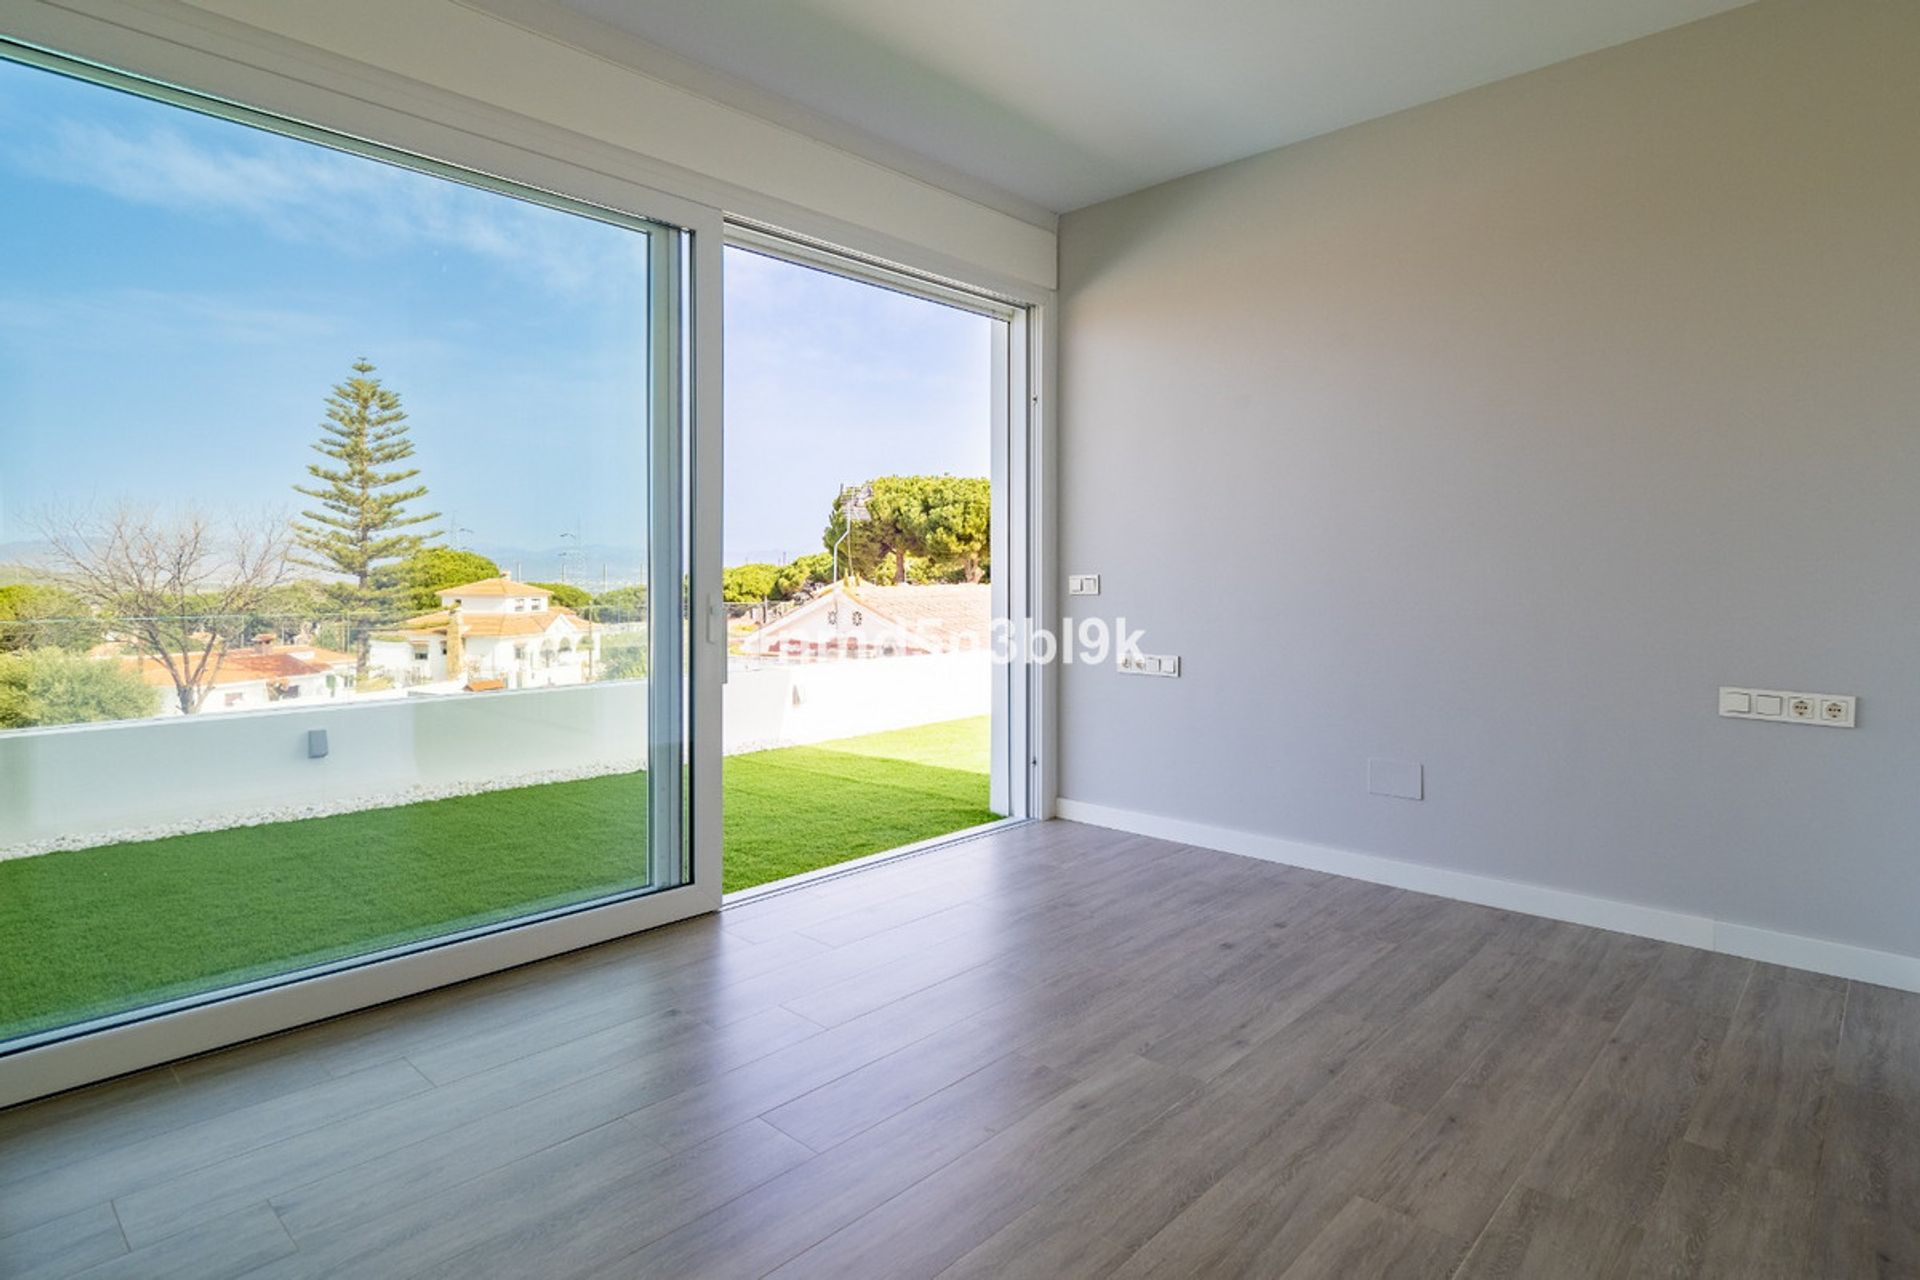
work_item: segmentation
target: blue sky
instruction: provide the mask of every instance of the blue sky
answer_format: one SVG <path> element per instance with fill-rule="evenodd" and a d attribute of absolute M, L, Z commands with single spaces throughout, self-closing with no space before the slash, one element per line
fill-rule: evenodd
<path fill-rule="evenodd" d="M 818 551 L 837 487 L 885 474 L 989 475 L 991 426 L 991 345 L 995 323 L 975 314 L 733 248 L 726 254 L 726 562 L 776 559 Z"/>
<path fill-rule="evenodd" d="M 404 399 L 431 508 L 456 516 L 467 543 L 525 558 L 528 575 L 550 573 L 564 532 L 595 548 L 638 547 L 642 543 L 645 252 L 635 233 L 0 61 L 0 242 L 7 246 L 6 286 L 0 293 L 0 545 L 33 541 L 42 510 L 121 502 L 293 509 L 329 388 L 363 354 Z M 962 312 L 733 250 L 727 277 L 728 562 L 815 550 L 835 485 L 893 471 L 987 474 L 990 322 Z"/>

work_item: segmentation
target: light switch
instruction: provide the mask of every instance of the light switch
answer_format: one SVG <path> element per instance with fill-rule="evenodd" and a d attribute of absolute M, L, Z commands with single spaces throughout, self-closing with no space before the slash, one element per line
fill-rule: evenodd
<path fill-rule="evenodd" d="M 1721 693 L 1720 710 L 1724 713 L 1743 715 L 1751 714 L 1753 710 L 1753 697 L 1751 693 L 1741 690 L 1723 689 Z"/>
<path fill-rule="evenodd" d="M 1098 574 L 1075 574 L 1068 577 L 1068 594 L 1075 596 L 1096 596 L 1100 594 L 1100 578 Z"/>
<path fill-rule="evenodd" d="M 1785 705 L 1784 696 L 1775 694 L 1760 694 L 1755 699 L 1754 714 L 1770 717 L 1779 717 L 1784 715 Z"/>

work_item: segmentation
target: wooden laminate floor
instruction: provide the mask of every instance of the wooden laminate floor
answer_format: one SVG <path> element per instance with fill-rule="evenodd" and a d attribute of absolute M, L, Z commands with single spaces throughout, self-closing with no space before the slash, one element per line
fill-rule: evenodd
<path fill-rule="evenodd" d="M 859 873 L 631 939 L 0 1114 L 0 1276 L 301 1277 L 1071 1277 L 1920 1276 L 1920 997 L 1071 824 L 1050 822 Z"/>

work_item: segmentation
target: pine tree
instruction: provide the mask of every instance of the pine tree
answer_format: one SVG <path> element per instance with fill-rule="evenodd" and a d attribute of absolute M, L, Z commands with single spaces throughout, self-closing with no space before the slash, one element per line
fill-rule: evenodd
<path fill-rule="evenodd" d="M 412 514 L 405 506 L 428 493 L 425 484 L 407 484 L 420 474 L 418 468 L 391 469 L 414 455 L 399 395 L 371 376 L 376 367 L 362 357 L 352 365 L 354 376 L 335 386 L 327 401 L 324 436 L 311 447 L 338 465 L 308 464 L 308 471 L 321 487 L 293 486 L 297 492 L 316 500 L 320 509 L 301 512 L 308 523 L 294 523 L 296 542 L 309 555 L 293 557 L 298 565 L 342 574 L 347 580 L 329 588 L 346 617 L 355 646 L 358 678 L 367 677 L 373 630 L 398 607 L 405 588 L 395 575 L 380 571 L 419 552 L 427 539 L 405 530 L 438 518 L 438 513 Z"/>
<path fill-rule="evenodd" d="M 822 543 L 831 550 L 845 533 L 844 553 L 855 572 L 874 581 L 910 582 L 914 567 L 939 577 L 956 574 L 973 584 L 984 579 L 990 558 L 991 485 L 989 479 L 933 475 L 876 477 L 867 484 L 866 515 L 848 531 L 843 496 L 834 500 Z"/>

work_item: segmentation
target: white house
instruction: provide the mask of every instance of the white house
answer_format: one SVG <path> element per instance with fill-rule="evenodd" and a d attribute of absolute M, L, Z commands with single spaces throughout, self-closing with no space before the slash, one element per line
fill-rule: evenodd
<path fill-rule="evenodd" d="M 450 587 L 437 592 L 443 609 L 406 620 L 393 630 L 377 633 L 372 641 L 371 665 L 389 673 L 397 684 L 413 687 L 442 684 L 458 688 L 536 687 L 580 683 L 592 678 L 599 643 L 593 625 L 569 609 L 552 604 L 552 592 L 502 576 Z"/>
<path fill-rule="evenodd" d="M 251 710 L 297 702 L 308 703 L 351 694 L 356 662 L 353 655 L 309 645 L 283 645 L 262 641 L 246 647 L 227 649 L 214 655 L 199 713 Z M 138 674 L 143 682 L 163 692 L 157 715 L 181 715 L 172 674 L 163 660 L 147 656 L 119 659 Z M 184 660 L 189 670 L 195 666 L 196 653 Z M 173 660 L 176 667 L 184 661 L 176 655 Z"/>
<path fill-rule="evenodd" d="M 991 588 L 986 584 L 943 584 L 880 586 L 857 582 L 834 584 L 799 607 L 752 633 L 743 643 L 747 654 L 813 660 L 843 657 L 886 657 L 973 650 L 986 651 L 990 644 Z"/>

